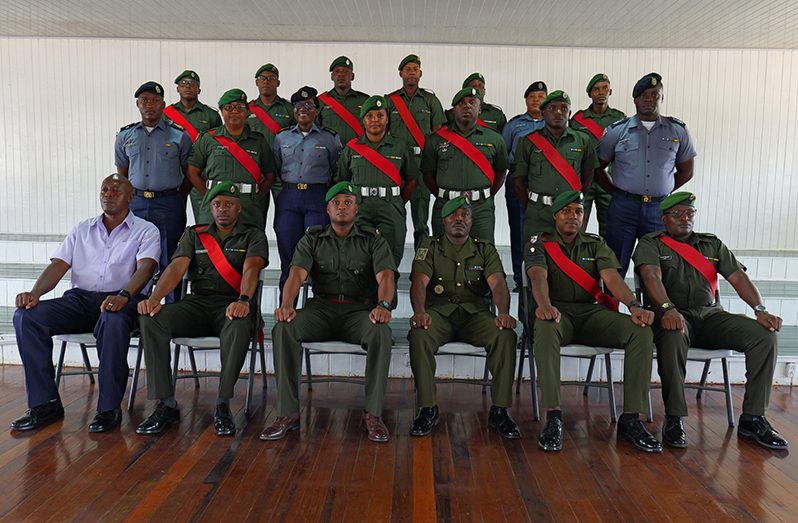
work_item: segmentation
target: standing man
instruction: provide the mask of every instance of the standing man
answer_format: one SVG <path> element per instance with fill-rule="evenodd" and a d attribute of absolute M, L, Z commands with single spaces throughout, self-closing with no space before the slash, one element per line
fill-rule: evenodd
<path fill-rule="evenodd" d="M 627 439 L 637 448 L 646 452 L 661 452 L 661 444 L 647 430 L 638 414 L 647 411 L 652 362 L 653 335 L 650 327 L 655 314 L 643 308 L 617 273 L 618 263 L 613 253 L 599 236 L 581 232 L 584 213 L 580 192 L 566 191 L 558 195 L 549 209 L 554 215 L 555 227 L 553 232 L 533 237 L 525 255 L 526 267 L 536 308 L 528 313 L 530 323 L 534 325 L 534 347 L 541 391 L 541 402 L 546 411 L 546 423 L 539 437 L 539 446 L 546 451 L 559 451 L 562 446 L 562 412 L 560 408 L 560 347 L 573 342 L 624 349 L 624 412 L 618 420 L 618 439 Z M 631 316 L 617 312 L 618 300 L 631 310 Z M 605 286 L 617 299 L 603 293 L 598 280 L 603 280 Z"/>
<path fill-rule="evenodd" d="M 586 91 L 591 100 L 590 106 L 584 110 L 577 111 L 570 120 L 570 127 L 585 132 L 591 139 L 594 149 L 598 149 L 598 143 L 608 126 L 624 118 L 625 114 L 619 110 L 609 107 L 609 98 L 612 93 L 610 81 L 607 75 L 603 73 L 598 73 L 592 77 L 587 86 Z M 585 194 L 584 204 L 585 208 L 584 226 L 587 227 L 594 201 L 596 206 L 599 235 L 605 238 L 607 213 L 611 197 L 598 183 L 592 183 L 589 189 Z"/>
<path fill-rule="evenodd" d="M 558 194 L 568 191 L 580 191 L 591 184 L 594 169 L 598 167 L 595 149 L 586 133 L 568 128 L 571 100 L 565 92 L 558 90 L 549 94 L 540 105 L 545 123 L 544 129 L 529 134 L 517 144 L 514 157 L 514 185 L 517 196 L 525 209 L 524 238 L 527 239 L 542 232 L 551 232 L 554 224 L 550 206 Z"/>
<path fill-rule="evenodd" d="M 363 103 L 361 110 L 361 120 L 365 130 L 364 137 L 351 139 L 344 148 L 338 163 L 337 181 L 350 181 L 358 190 L 362 198 L 356 220 L 357 225 L 374 228 L 387 240 L 394 257 L 395 264 L 398 268 L 403 256 L 406 233 L 406 204 L 418 184 L 419 172 L 414 158 L 410 153 L 404 140 L 398 140 L 387 132 L 388 118 L 385 99 L 381 96 L 372 96 Z"/>
<path fill-rule="evenodd" d="M 411 53 L 399 63 L 399 73 L 403 86 L 385 97 L 390 121 L 390 131 L 393 136 L 406 142 L 419 167 L 427 136 L 439 129 L 446 121 L 441 103 L 432 90 L 420 88 L 419 84 L 422 74 L 420 56 Z M 421 243 L 429 234 L 429 211 L 430 191 L 421 181 L 411 197 L 411 215 L 414 228 L 414 247 L 418 248 Z"/>
<path fill-rule="evenodd" d="M 29 408 L 26 414 L 11 423 L 12 430 L 25 431 L 39 428 L 63 418 L 64 410 L 55 384 L 52 361 L 53 335 L 94 331 L 99 359 L 98 379 L 99 393 L 96 415 L 88 427 L 89 432 L 106 432 L 117 426 L 121 420 L 120 406 L 126 387 L 128 376 L 127 356 L 131 328 L 135 325 L 136 306 L 145 296 L 141 293 L 154 274 L 160 254 L 160 239 L 155 225 L 134 215 L 127 209 L 133 197 L 132 187 L 127 179 L 114 173 L 103 180 L 100 192 L 101 215 L 77 224 L 58 248 L 30 291 L 17 294 L 13 321 L 20 355 L 23 363 Z M 51 291 L 71 268 L 71 287 L 61 298 L 40 301 L 41 296 Z"/>
<path fill-rule="evenodd" d="M 435 356 L 441 345 L 453 341 L 461 341 L 486 348 L 488 367 L 492 375 L 491 394 L 492 402 L 488 422 L 505 438 L 513 439 L 520 438 L 520 430 L 507 411 L 512 402 L 512 388 L 515 366 L 516 320 L 509 315 L 510 297 L 501 261 L 494 244 L 470 236 L 472 221 L 471 205 L 463 196 L 446 201 L 441 212 L 445 234 L 427 241 L 417 252 L 413 263 L 410 294 L 414 313 L 410 320 L 411 328 L 408 334 L 410 346 L 410 358 L 417 394 L 418 414 L 411 428 L 411 436 L 425 436 L 430 434 L 439 417 L 434 384 L 436 363 Z M 498 310 L 497 316 L 490 309 L 491 297 Z"/>
<path fill-rule="evenodd" d="M 224 182 L 235 182 L 242 209 L 240 220 L 243 224 L 252 225 L 264 231 L 266 221 L 269 189 L 273 183 L 275 167 L 273 153 L 265 136 L 247 125 L 248 106 L 245 91 L 238 89 L 231 89 L 224 93 L 218 101 L 225 124 L 202 134 L 197 141 L 190 156 L 187 176 L 198 193 L 203 195 L 216 184 Z M 197 224 L 209 224 L 213 221 L 209 201 L 202 204 L 196 218 Z"/>
<path fill-rule="evenodd" d="M 684 395 L 687 353 L 690 346 L 711 349 L 733 349 L 744 353 L 747 379 L 737 434 L 770 449 L 780 450 L 788 448 L 788 442 L 775 431 L 765 417 L 769 401 L 777 353 L 777 335 L 783 319 L 768 312 L 759 292 L 731 251 L 713 234 L 693 232 L 695 195 L 688 192 L 677 192 L 664 199 L 660 205 L 662 222 L 666 230 L 649 233 L 640 240 L 634 254 L 634 261 L 658 318 L 654 326 L 658 366 L 666 415 L 662 433 L 664 443 L 673 447 L 687 447 L 687 439 L 682 420 L 688 413 Z M 717 301 L 718 274 L 722 275 L 754 312 L 755 319 L 725 312 Z"/>
<path fill-rule="evenodd" d="M 282 181 L 283 187 L 277 199 L 274 224 L 281 264 L 280 289 L 287 278 L 295 247 L 308 227 L 328 224 L 324 197 L 336 172 L 338 159 L 342 148 L 339 138 L 334 131 L 317 127 L 315 123 L 319 106 L 316 89 L 306 86 L 301 88 L 290 97 L 297 124 L 280 132 L 274 140 L 273 151 L 279 177 Z"/>
<path fill-rule="evenodd" d="M 388 244 L 375 230 L 356 225 L 355 220 L 358 210 L 356 189 L 348 182 L 338 182 L 325 195 L 331 225 L 310 227 L 297 246 L 279 307 L 274 312 L 276 323 L 273 329 L 273 342 L 275 373 L 278 384 L 277 419 L 260 434 L 261 440 L 275 440 L 283 438 L 289 430 L 299 429 L 299 391 L 302 362 L 301 342 L 336 340 L 359 344 L 367 353 L 365 377 L 365 401 L 362 424 L 368 433 L 368 439 L 375 442 L 388 442 L 389 432 L 381 418 L 392 345 L 391 330 L 388 324 L 391 318 L 391 304 L 395 291 L 395 266 Z M 314 294 L 298 312 L 294 307 L 301 287 L 310 276 Z"/>
<path fill-rule="evenodd" d="M 184 129 L 195 144 L 201 133 L 222 125 L 222 121 L 217 111 L 209 106 L 199 102 L 198 97 L 201 92 L 199 75 L 195 71 L 185 70 L 175 78 L 176 89 L 180 98 L 178 102 L 168 106 L 164 110 L 164 116 Z M 199 223 L 200 206 L 203 195 L 195 188 L 191 189 L 190 198 L 195 221 Z"/>
<path fill-rule="evenodd" d="M 507 122 L 506 117 L 500 107 L 492 104 L 486 103 L 484 100 L 486 93 L 485 77 L 480 73 L 476 72 L 468 76 L 462 84 L 462 88 L 472 87 L 478 90 L 482 95 L 482 105 L 480 114 L 477 121 L 477 124 L 495 131 L 501 134 Z M 454 115 L 452 109 L 445 110 L 447 125 L 451 128 L 454 123 Z"/>
<path fill-rule="evenodd" d="M 621 276 L 625 277 L 636 240 L 649 232 L 661 230 L 659 203 L 669 194 L 689 181 L 693 176 L 694 157 L 696 153 L 691 136 L 683 122 L 675 118 L 660 115 L 660 103 L 664 100 L 662 78 L 658 73 L 651 73 L 641 78 L 634 86 L 632 94 L 637 114 L 609 126 L 600 141 L 598 151 L 601 168 L 598 172 L 597 182 L 612 195 L 607 218 L 607 243 L 612 248 L 621 264 Z M 603 169 L 612 163 L 612 176 L 611 180 Z"/>
<path fill-rule="evenodd" d="M 198 225 L 187 228 L 181 239 L 172 261 L 147 299 L 138 304 L 147 375 L 148 400 L 159 400 L 153 412 L 135 431 L 140 434 L 156 434 L 165 431 L 171 423 L 179 420 L 179 409 L 176 402 L 170 360 L 172 337 L 220 336 L 221 372 L 214 424 L 218 436 L 234 435 L 236 428 L 229 407 L 240 372 L 244 364 L 251 337 L 260 320 L 259 303 L 249 303 L 257 288 L 259 273 L 268 263 L 268 245 L 263 231 L 240 223 L 241 205 L 237 185 L 226 181 L 214 186 L 205 196 L 210 205 L 213 221 L 210 225 Z M 192 284 L 192 293 L 176 303 L 161 305 L 161 300 L 179 284 L 187 271 Z"/>
<path fill-rule="evenodd" d="M 495 209 L 493 196 L 502 186 L 507 169 L 507 150 L 501 135 L 489 128 L 477 125 L 481 104 L 481 93 L 472 86 L 459 91 L 452 100 L 454 123 L 452 127 L 443 127 L 428 137 L 424 150 L 421 167 L 426 185 L 435 195 L 432 224 L 433 236 L 444 234 L 441 213 L 445 201 L 464 195 L 471 203 L 474 223 L 473 236 L 490 243 L 494 242 L 495 224 Z"/>
<path fill-rule="evenodd" d="M 137 216 L 155 224 L 159 231 L 161 240 L 160 265 L 161 271 L 165 268 L 186 223 L 185 198 L 191 186 L 185 177 L 187 162 L 192 146 L 191 138 L 178 126 L 161 118 L 165 107 L 163 87 L 159 84 L 151 81 L 139 86 L 134 95 L 142 120 L 122 127 L 116 137 L 115 146 L 115 162 L 118 174 L 128 178 L 133 188 L 133 198 L 129 209 Z"/>
<path fill-rule="evenodd" d="M 361 107 L 369 95 L 352 89 L 352 83 L 355 77 L 352 62 L 347 56 L 341 56 L 332 61 L 330 68 L 330 73 L 333 84 L 333 89 L 319 95 L 320 106 L 317 121 L 318 127 L 325 127 L 333 130 L 338 134 L 342 144 L 347 144 L 352 138 L 360 138 L 364 132 L 360 120 Z"/>

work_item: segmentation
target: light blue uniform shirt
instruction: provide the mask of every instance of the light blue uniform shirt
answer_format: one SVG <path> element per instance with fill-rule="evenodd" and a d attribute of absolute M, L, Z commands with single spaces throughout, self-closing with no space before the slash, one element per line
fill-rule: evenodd
<path fill-rule="evenodd" d="M 514 154 L 518 140 L 530 133 L 543 128 L 545 125 L 544 119 L 535 120 L 527 113 L 523 113 L 512 118 L 505 126 L 502 133 L 505 143 L 508 148 L 508 161 L 513 164 Z M 511 178 L 508 175 L 508 180 Z"/>
<path fill-rule="evenodd" d="M 337 134 L 325 129 L 321 129 L 314 123 L 305 137 L 297 124 L 276 134 L 273 146 L 274 157 L 280 177 L 283 182 L 293 184 L 301 183 L 316 184 L 324 184 L 329 183 L 337 171 L 337 162 L 341 152 L 342 146 Z"/>
<path fill-rule="evenodd" d="M 183 181 L 183 170 L 187 165 L 187 160 L 192 148 L 192 140 L 184 131 L 169 124 L 162 118 L 150 133 L 140 122 L 122 128 L 116 136 L 115 149 L 115 166 L 128 168 L 128 178 L 135 189 L 151 191 L 162 191 L 179 188 Z"/>

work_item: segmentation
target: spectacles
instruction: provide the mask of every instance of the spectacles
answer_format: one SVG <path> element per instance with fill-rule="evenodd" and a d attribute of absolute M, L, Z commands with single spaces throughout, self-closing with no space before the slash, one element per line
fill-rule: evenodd
<path fill-rule="evenodd" d="M 179 86 L 184 87 L 199 87 L 199 82 L 195 81 L 196 80 L 182 79 L 178 84 Z"/>
<path fill-rule="evenodd" d="M 256 79 L 263 82 L 273 82 L 278 80 L 278 77 L 273 75 L 269 76 L 265 76 L 261 75 L 256 78 Z"/>
<path fill-rule="evenodd" d="M 232 103 L 228 104 L 222 105 L 222 110 L 230 112 L 246 112 L 248 108 L 246 104 L 240 103 Z"/>
<path fill-rule="evenodd" d="M 664 213 L 676 219 L 680 219 L 686 216 L 687 218 L 691 219 L 695 217 L 696 213 L 696 209 L 688 209 L 684 210 L 674 210 L 668 211 Z"/>
<path fill-rule="evenodd" d="M 295 103 L 294 104 L 294 108 L 298 110 L 303 109 L 310 111 L 316 107 L 314 103 L 310 101 L 300 101 Z"/>

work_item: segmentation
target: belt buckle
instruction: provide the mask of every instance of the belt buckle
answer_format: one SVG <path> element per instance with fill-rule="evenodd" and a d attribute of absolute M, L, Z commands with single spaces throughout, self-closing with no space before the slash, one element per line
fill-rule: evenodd
<path fill-rule="evenodd" d="M 155 192 L 151 191 L 143 191 L 143 197 L 146 199 L 151 199 L 155 198 Z"/>
<path fill-rule="evenodd" d="M 652 201 L 652 197 L 649 195 L 642 195 L 641 198 L 642 202 L 645 203 L 649 203 Z"/>
<path fill-rule="evenodd" d="M 368 195 L 374 197 L 379 195 L 379 188 L 377 187 L 371 187 L 369 188 L 368 189 Z"/>
<path fill-rule="evenodd" d="M 308 184 L 306 183 L 297 183 L 296 186 L 298 190 L 305 190 L 308 188 Z"/>

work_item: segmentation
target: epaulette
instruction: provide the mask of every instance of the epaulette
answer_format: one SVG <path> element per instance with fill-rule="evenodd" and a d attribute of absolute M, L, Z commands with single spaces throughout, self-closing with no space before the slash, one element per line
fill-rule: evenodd
<path fill-rule="evenodd" d="M 434 96 L 435 96 L 435 92 L 430 89 L 420 87 L 419 90 L 420 91 L 425 92 Z"/>
<path fill-rule="evenodd" d="M 626 123 L 631 117 L 626 117 L 611 124 L 606 128 L 609 129 L 610 129 L 622 124 Z"/>
<path fill-rule="evenodd" d="M 249 132 L 250 130 L 250 134 L 258 135 L 264 137 L 262 138 L 266 139 L 266 135 L 259 130 L 250 127 Z"/>
<path fill-rule="evenodd" d="M 326 226 L 322 225 L 314 225 L 307 228 L 306 227 L 305 233 L 308 234 L 316 234 L 324 230 Z"/>
<path fill-rule="evenodd" d="M 705 233 L 701 232 L 703 233 L 693 233 L 703 238 L 717 238 L 717 236 L 715 234 L 711 233 Z"/>
<path fill-rule="evenodd" d="M 586 236 L 596 240 L 603 241 L 603 239 L 600 235 L 592 233 L 587 232 L 583 232 L 584 236 Z"/>
<path fill-rule="evenodd" d="M 208 224 L 196 224 L 188 227 L 193 230 L 197 230 L 201 228 L 207 228 L 208 226 Z"/>
<path fill-rule="evenodd" d="M 372 227 L 360 225 L 358 227 L 360 231 L 364 232 L 362 233 L 370 234 L 375 236 L 379 236 L 380 234 L 378 230 L 378 229 Z"/>
<path fill-rule="evenodd" d="M 288 126 L 290 127 L 285 127 L 283 128 L 275 134 L 279 134 L 283 132 L 291 130 L 294 127 L 292 126 Z"/>
<path fill-rule="evenodd" d="M 167 122 L 169 126 L 181 131 L 185 131 L 185 128 L 177 124 L 171 120 L 168 120 Z"/>
<path fill-rule="evenodd" d="M 141 122 L 134 122 L 120 128 L 119 130 L 120 132 L 131 128 Z"/>
<path fill-rule="evenodd" d="M 523 117 L 523 116 L 528 113 L 524 113 L 513 116 L 508 122 L 508 123 L 516 119 Z"/>
<path fill-rule="evenodd" d="M 333 129 L 326 127 L 324 127 L 320 128 L 324 131 L 326 131 L 334 136 L 337 136 L 338 132 Z"/>
<path fill-rule="evenodd" d="M 504 112 L 502 108 L 499 106 L 494 104 L 486 103 L 485 104 L 485 105 L 493 108 L 503 113 Z"/>
<path fill-rule="evenodd" d="M 674 123 L 686 128 L 686 124 L 682 121 L 674 117 L 670 116 L 666 116 L 665 118 L 666 118 Z"/>

